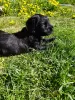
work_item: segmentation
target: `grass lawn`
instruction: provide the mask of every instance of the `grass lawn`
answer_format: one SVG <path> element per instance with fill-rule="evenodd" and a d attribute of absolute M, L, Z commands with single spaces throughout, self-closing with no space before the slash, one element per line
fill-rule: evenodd
<path fill-rule="evenodd" d="M 75 100 L 75 19 L 73 19 L 65 17 L 51 17 L 50 20 L 51 22 L 54 26 L 54 32 L 48 37 L 51 37 L 56 36 L 56 40 L 53 42 L 48 44 L 48 48 L 46 50 L 42 51 L 34 51 L 30 53 L 22 54 L 17 56 L 5 57 L 0 57 L 0 100 Z M 15 32 L 20 30 L 25 24 L 25 23 L 23 20 L 23 19 L 15 17 L 0 17 L 0 29 L 5 31 L 8 32 Z M 10 21 L 14 19 L 15 23 L 14 25 L 10 25 Z"/>
<path fill-rule="evenodd" d="M 69 4 L 75 4 L 75 1 L 73 0 L 56 0 L 59 1 L 60 3 Z"/>

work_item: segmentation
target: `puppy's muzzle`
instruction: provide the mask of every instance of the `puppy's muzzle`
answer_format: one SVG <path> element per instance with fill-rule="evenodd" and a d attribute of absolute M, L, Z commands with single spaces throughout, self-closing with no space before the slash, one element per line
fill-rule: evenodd
<path fill-rule="evenodd" d="M 48 28 L 48 31 L 51 33 L 53 30 L 53 26 L 51 24 Z"/>

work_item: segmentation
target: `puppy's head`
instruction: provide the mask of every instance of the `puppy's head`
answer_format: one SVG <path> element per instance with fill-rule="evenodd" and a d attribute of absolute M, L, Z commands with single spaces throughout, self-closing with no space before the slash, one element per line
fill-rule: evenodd
<path fill-rule="evenodd" d="M 38 36 L 45 36 L 51 34 L 53 29 L 53 26 L 51 25 L 47 16 L 44 16 L 40 14 L 36 14 L 34 15 L 30 18 L 27 20 L 26 25 L 28 31 L 31 35 Z"/>

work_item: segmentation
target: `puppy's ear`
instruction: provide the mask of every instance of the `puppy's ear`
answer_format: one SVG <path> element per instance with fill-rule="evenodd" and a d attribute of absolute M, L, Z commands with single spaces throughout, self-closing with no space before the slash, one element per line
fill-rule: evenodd
<path fill-rule="evenodd" d="M 35 15 L 33 16 L 27 20 L 26 25 L 28 31 L 33 34 L 36 32 L 36 28 L 40 19 L 38 15 Z"/>

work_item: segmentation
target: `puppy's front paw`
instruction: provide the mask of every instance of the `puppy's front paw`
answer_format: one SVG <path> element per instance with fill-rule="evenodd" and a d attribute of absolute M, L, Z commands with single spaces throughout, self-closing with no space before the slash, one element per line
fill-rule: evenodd
<path fill-rule="evenodd" d="M 37 50 L 45 50 L 46 48 L 46 46 L 40 46 L 35 49 Z"/>
<path fill-rule="evenodd" d="M 53 41 L 57 38 L 56 37 L 52 37 L 54 38 L 49 39 L 49 42 Z"/>

